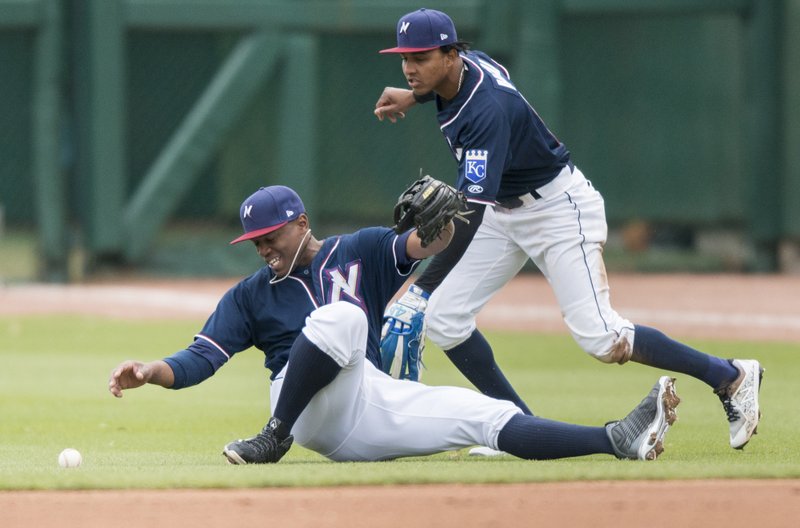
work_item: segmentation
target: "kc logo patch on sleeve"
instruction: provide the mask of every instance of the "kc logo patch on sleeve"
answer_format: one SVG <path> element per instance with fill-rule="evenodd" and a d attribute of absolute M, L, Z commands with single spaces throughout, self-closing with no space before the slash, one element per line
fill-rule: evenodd
<path fill-rule="evenodd" d="M 474 183 L 478 183 L 486 177 L 486 171 L 488 155 L 488 150 L 469 150 L 466 152 L 465 165 L 465 177 L 470 181 Z"/>

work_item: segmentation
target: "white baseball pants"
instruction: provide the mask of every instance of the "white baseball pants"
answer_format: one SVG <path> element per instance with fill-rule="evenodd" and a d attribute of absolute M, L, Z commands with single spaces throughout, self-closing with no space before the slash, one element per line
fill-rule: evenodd
<path fill-rule="evenodd" d="M 366 461 L 425 455 L 481 444 L 496 449 L 498 433 L 513 416 L 522 411 L 510 402 L 490 398 L 470 389 L 455 387 L 431 387 L 417 382 L 393 379 L 365 359 L 368 326 L 365 314 L 355 305 L 345 302 L 338 302 L 320 307 L 307 318 L 303 332 L 308 339 L 337 362 L 343 368 L 332 382 L 315 395 L 292 429 L 296 443 L 336 461 Z M 278 400 L 286 368 L 272 382 L 270 392 L 272 413 Z"/>
<path fill-rule="evenodd" d="M 574 339 L 587 353 L 604 362 L 618 361 L 620 344 L 630 349 L 633 345 L 633 324 L 622 317 L 611 307 L 608 282 L 602 254 L 607 235 L 607 228 L 603 198 L 579 170 L 565 167 L 556 179 L 536 191 L 543 197 L 534 199 L 528 195 L 521 207 L 508 209 L 499 206 L 486 208 L 482 224 L 462 258 L 433 293 L 426 311 L 427 335 L 439 347 L 447 351 L 465 341 L 476 328 L 475 317 L 490 298 L 520 271 L 529 257 L 549 282 L 555 294 L 565 322 Z"/>

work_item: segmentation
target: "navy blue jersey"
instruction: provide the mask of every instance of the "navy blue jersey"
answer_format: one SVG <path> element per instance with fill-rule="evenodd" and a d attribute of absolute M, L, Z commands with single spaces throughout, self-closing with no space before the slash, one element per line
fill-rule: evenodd
<path fill-rule="evenodd" d="M 348 301 L 358 306 L 366 313 L 369 325 L 367 359 L 380 368 L 379 342 L 383 315 L 386 304 L 403 284 L 418 262 L 409 259 L 405 250 L 408 233 L 398 236 L 390 229 L 374 227 L 360 230 L 354 233 L 326 239 L 309 267 L 296 268 L 286 279 L 271 285 L 273 271 L 266 266 L 233 287 L 224 295 L 201 331 L 187 350 L 205 358 L 213 368 L 205 376 L 212 374 L 237 353 L 254 346 L 265 353 L 265 365 L 275 376 L 286 364 L 291 346 L 305 324 L 305 318 L 319 306 L 338 301 Z M 182 350 L 166 361 L 181 363 Z M 203 380 L 194 378 L 192 384 Z"/>
<path fill-rule="evenodd" d="M 504 67 L 479 50 L 460 53 L 466 67 L 462 87 L 454 99 L 449 101 L 436 97 L 440 127 L 459 166 L 457 188 L 465 193 L 469 201 L 494 204 L 496 200 L 522 195 L 551 181 L 569 161 L 569 151 L 546 126 L 533 108 L 517 90 Z"/>

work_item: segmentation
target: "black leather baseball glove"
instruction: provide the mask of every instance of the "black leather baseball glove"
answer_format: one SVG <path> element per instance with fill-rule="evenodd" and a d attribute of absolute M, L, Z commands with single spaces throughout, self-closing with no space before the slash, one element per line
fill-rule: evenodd
<path fill-rule="evenodd" d="M 455 217 L 463 218 L 458 214 L 466 207 L 466 199 L 464 195 L 445 183 L 427 175 L 416 181 L 401 194 L 394 208 L 394 231 L 399 234 L 416 227 L 422 247 L 426 247 L 436 239 L 447 224 Z"/>

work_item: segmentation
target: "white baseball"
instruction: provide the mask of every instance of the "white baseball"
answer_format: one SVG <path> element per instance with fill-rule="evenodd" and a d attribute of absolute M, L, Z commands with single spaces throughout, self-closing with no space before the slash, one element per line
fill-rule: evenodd
<path fill-rule="evenodd" d="M 79 451 L 75 449 L 71 448 L 66 448 L 60 453 L 58 457 L 58 461 L 59 465 L 63 468 L 76 468 L 80 466 L 82 462 L 82 457 Z"/>

